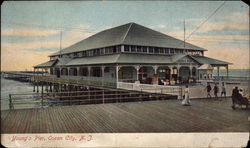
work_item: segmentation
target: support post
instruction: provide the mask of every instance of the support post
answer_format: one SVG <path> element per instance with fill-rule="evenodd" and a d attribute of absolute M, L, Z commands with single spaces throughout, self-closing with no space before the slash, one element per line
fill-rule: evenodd
<path fill-rule="evenodd" d="M 118 88 L 118 81 L 119 79 L 118 78 L 119 68 L 117 64 L 116 66 L 116 88 Z"/>
<path fill-rule="evenodd" d="M 102 92 L 103 104 L 105 103 L 105 98 L 104 93 L 104 89 L 102 89 Z"/>
<path fill-rule="evenodd" d="M 228 80 L 229 74 L 228 64 L 226 67 L 227 77 Z"/>
<path fill-rule="evenodd" d="M 42 83 L 41 86 L 42 84 L 41 88 L 42 86 L 41 91 L 41 95 L 42 101 L 41 99 L 42 103 L 41 101 L 42 105 L 42 109 L 43 107 L 43 98 L 44 94 L 42 93 L 44 93 L 43 88 L 43 82 L 40 83 Z"/>
<path fill-rule="evenodd" d="M 37 93 L 39 93 L 39 81 L 37 81 Z"/>
<path fill-rule="evenodd" d="M 140 66 L 137 65 L 135 68 L 136 68 L 136 81 L 140 80 L 139 79 L 139 72 Z"/>
<path fill-rule="evenodd" d="M 9 108 L 10 110 L 14 109 L 12 101 L 12 97 L 10 93 L 9 96 Z"/>
<path fill-rule="evenodd" d="M 102 78 L 102 88 L 104 85 L 104 70 L 105 68 L 102 64 L 101 68 Z"/>
<path fill-rule="evenodd" d="M 90 84 L 91 71 L 91 67 L 90 66 L 86 67 L 88 68 L 88 84 Z"/>
<path fill-rule="evenodd" d="M 219 80 L 219 66 L 217 66 L 217 74 Z"/>

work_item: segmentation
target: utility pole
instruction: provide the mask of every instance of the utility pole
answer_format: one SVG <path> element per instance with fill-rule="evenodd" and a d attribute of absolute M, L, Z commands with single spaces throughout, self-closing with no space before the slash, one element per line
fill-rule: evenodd
<path fill-rule="evenodd" d="M 60 49 L 59 50 L 61 55 L 62 42 L 61 44 L 62 40 L 62 31 L 60 31 Z"/>
<path fill-rule="evenodd" d="M 185 39 L 186 41 L 185 36 L 186 31 L 185 26 L 185 18 L 184 21 L 184 50 L 185 48 Z"/>

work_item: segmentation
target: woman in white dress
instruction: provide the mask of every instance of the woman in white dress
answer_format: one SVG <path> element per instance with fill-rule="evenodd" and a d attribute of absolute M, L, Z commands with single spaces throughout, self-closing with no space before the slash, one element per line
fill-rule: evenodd
<path fill-rule="evenodd" d="M 190 104 L 189 93 L 190 93 L 188 85 L 187 84 L 185 90 L 184 88 L 184 92 L 185 96 L 184 94 L 184 100 L 182 101 L 182 105 L 188 106 L 192 104 Z"/>

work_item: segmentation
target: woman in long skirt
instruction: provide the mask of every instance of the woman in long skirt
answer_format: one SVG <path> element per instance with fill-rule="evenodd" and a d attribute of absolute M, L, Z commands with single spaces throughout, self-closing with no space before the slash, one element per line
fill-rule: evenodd
<path fill-rule="evenodd" d="M 188 106 L 192 105 L 190 104 L 189 93 L 190 93 L 188 85 L 186 85 L 186 87 L 184 91 L 184 95 L 185 93 L 184 97 L 185 97 L 183 101 L 182 100 L 182 105 Z"/>

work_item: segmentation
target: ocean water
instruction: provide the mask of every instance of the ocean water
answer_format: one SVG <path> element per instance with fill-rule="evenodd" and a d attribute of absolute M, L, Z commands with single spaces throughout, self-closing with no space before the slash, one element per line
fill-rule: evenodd
<path fill-rule="evenodd" d="M 250 77 L 250 69 L 232 69 L 230 70 L 229 68 L 229 76 L 234 77 Z M 222 76 L 227 76 L 227 74 L 226 69 L 220 69 L 219 75 Z M 213 71 L 213 75 L 216 76 L 217 76 L 217 69 L 214 69 Z"/>
<path fill-rule="evenodd" d="M 9 109 L 9 94 L 14 93 L 18 93 L 23 92 L 32 93 L 33 91 L 33 87 L 30 83 L 22 82 L 6 79 L 5 79 L 1 77 L 1 110 L 4 110 Z M 34 107 L 34 105 L 26 105 L 25 107 L 23 104 L 21 108 L 27 108 Z"/>
<path fill-rule="evenodd" d="M 1 77 L 1 110 L 5 110 L 9 109 L 9 94 L 18 93 L 32 93 L 33 91 L 33 87 L 31 83 L 15 81 L 13 80 L 5 79 Z M 231 70 L 229 70 L 229 76 L 238 77 L 250 77 L 250 69 L 236 69 L 238 70 L 233 69 Z M 26 105 L 20 105 L 17 107 L 15 107 L 15 109 L 28 108 L 38 108 L 41 106 L 37 104 L 28 104 Z M 220 76 L 226 76 L 226 70 L 222 69 L 221 71 L 220 69 Z M 217 75 L 217 70 L 215 70 L 213 71 L 215 76 Z"/>

